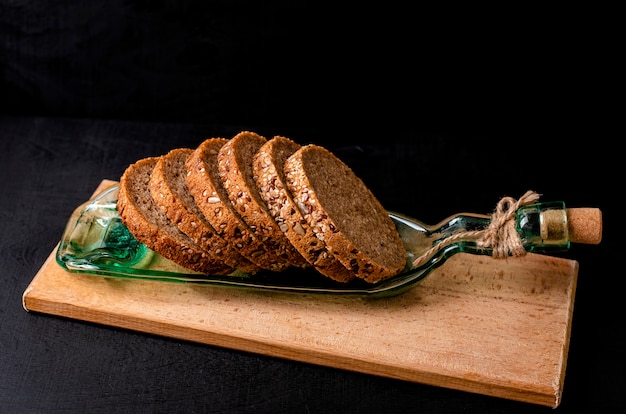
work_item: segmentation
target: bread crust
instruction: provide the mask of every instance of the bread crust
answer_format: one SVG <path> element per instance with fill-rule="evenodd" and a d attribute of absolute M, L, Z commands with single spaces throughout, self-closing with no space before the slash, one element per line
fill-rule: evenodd
<path fill-rule="evenodd" d="M 160 157 L 144 158 L 129 166 L 121 176 L 117 205 L 122 221 L 137 240 L 164 257 L 182 266 L 205 274 L 228 275 L 239 271 L 254 273 L 264 270 L 280 272 L 290 268 L 314 268 L 323 275 L 342 283 L 358 278 L 370 283 L 376 283 L 399 274 L 407 264 L 405 247 L 391 218 L 372 192 L 350 168 L 327 149 L 313 144 L 302 146 L 285 137 L 277 136 L 270 140 L 252 132 L 243 131 L 230 140 L 223 138 L 207 138 L 196 149 L 178 148 Z"/>
<path fill-rule="evenodd" d="M 217 165 L 217 157 L 220 150 L 229 140 L 224 138 L 207 138 L 193 152 L 186 161 L 187 173 L 187 185 L 198 206 L 206 218 L 211 224 L 219 235 L 237 249 L 239 253 L 255 264 L 264 269 L 275 271 L 283 271 L 289 267 L 275 257 L 255 234 L 235 210 L 226 190 L 222 184 Z"/>
<path fill-rule="evenodd" d="M 257 273 L 260 268 L 247 260 L 241 255 L 225 240 L 220 236 L 206 219 L 190 194 L 186 182 L 187 172 L 185 162 L 194 149 L 186 148 L 177 148 L 160 157 L 154 168 L 150 177 L 149 190 L 155 202 L 169 219 L 184 233 L 209 254 L 233 268 L 249 273 Z"/>
<path fill-rule="evenodd" d="M 160 157 L 148 157 L 131 164 L 124 172 L 120 180 L 118 195 L 117 208 L 122 221 L 137 240 L 164 257 L 186 268 L 206 274 L 227 275 L 235 270 L 222 261 L 214 258 L 201 248 L 175 226 L 159 208 L 154 202 L 148 187 L 151 174 Z"/>
<path fill-rule="evenodd" d="M 318 238 L 324 241 L 331 253 L 358 277 L 370 283 L 375 283 L 396 275 L 402 271 L 406 264 L 406 252 L 402 241 L 393 222 L 381 204 L 363 182 L 349 167 L 327 149 L 313 144 L 309 144 L 300 148 L 289 157 L 283 166 L 288 188 L 301 213 Z"/>
<path fill-rule="evenodd" d="M 275 257 L 276 261 L 287 267 L 291 266 L 303 268 L 311 267 L 310 265 L 290 242 L 269 212 L 265 202 L 259 193 L 254 177 L 252 164 L 254 156 L 261 147 L 266 143 L 267 139 L 253 132 L 242 131 L 223 145 L 218 154 L 218 169 L 223 185 L 227 192 L 231 202 L 243 221 L 248 225 L 251 230 L 264 244 Z"/>
<path fill-rule="evenodd" d="M 284 136 L 276 136 L 271 139 L 261 146 L 254 156 L 252 162 L 253 175 L 261 198 L 266 203 L 268 212 L 276 222 L 285 236 L 307 261 L 320 273 L 336 281 L 347 282 L 354 279 L 354 274 L 332 255 L 322 240 L 317 237 L 300 212 L 286 185 L 283 166 L 288 157 L 300 149 L 301 145 Z"/>

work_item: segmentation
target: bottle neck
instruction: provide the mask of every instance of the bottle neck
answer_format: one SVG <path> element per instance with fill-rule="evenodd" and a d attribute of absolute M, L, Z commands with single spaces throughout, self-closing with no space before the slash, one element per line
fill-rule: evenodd
<path fill-rule="evenodd" d="M 519 208 L 517 212 L 517 231 L 527 251 L 543 251 L 565 250 L 569 248 L 570 244 L 567 211 L 563 202 L 557 201 L 555 202 L 546 202 L 533 204 Z"/>
<path fill-rule="evenodd" d="M 510 220 L 503 220 L 495 214 L 491 216 L 468 214 L 459 214 L 452 217 L 424 234 L 425 241 L 430 246 L 413 260 L 413 265 L 417 267 L 433 260 L 438 261 L 457 253 L 462 252 L 474 254 L 488 255 L 498 258 L 509 256 L 519 256 L 528 252 L 536 252 L 541 253 L 563 251 L 568 249 L 570 245 L 568 234 L 567 211 L 563 202 L 546 202 L 530 204 L 520 207 L 515 211 Z"/>

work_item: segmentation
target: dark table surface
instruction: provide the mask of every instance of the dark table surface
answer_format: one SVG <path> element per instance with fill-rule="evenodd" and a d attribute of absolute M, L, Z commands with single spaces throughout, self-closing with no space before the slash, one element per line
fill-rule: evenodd
<path fill-rule="evenodd" d="M 537 130 L 532 134 L 503 130 L 482 135 L 474 130 L 471 134 L 410 131 L 383 133 L 384 128 L 368 133 L 367 129 L 333 135 L 327 126 L 324 130 L 263 127 L 12 116 L 0 118 L 0 270 L 0 413 L 102 413 L 121 412 L 250 413 L 323 412 L 360 413 L 425 412 L 520 413 L 611 412 L 625 408 L 626 360 L 623 356 L 624 324 L 623 297 L 619 280 L 624 273 L 620 258 L 626 246 L 618 231 L 623 173 L 618 173 L 616 152 L 604 139 L 574 137 L 571 130 L 558 132 Z M 326 146 L 347 162 L 388 208 L 434 223 L 458 211 L 490 213 L 501 196 L 519 197 L 528 189 L 541 193 L 544 200 L 563 200 L 570 206 L 602 208 L 606 230 L 600 246 L 574 246 L 562 256 L 579 261 L 580 267 L 562 403 L 557 409 L 313 365 L 156 336 L 47 315 L 28 313 L 22 307 L 22 294 L 58 241 L 72 210 L 88 198 L 103 178 L 117 180 L 129 164 L 145 156 L 159 155 L 178 147 L 195 147 L 207 136 L 230 137 L 244 128 L 266 135 L 285 134 L 300 143 L 315 143 Z"/>

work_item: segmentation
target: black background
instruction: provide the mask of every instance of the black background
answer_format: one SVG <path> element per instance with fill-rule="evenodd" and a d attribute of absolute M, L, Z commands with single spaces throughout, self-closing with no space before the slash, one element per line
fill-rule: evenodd
<path fill-rule="evenodd" d="M 0 159 L 2 195 L 0 303 L 0 412 L 412 412 L 601 412 L 625 407 L 622 306 L 620 257 L 625 247 L 619 228 L 623 174 L 620 140 L 624 132 L 616 123 L 623 92 L 617 75 L 621 70 L 614 10 L 532 7 L 499 8 L 402 6 L 391 3 L 351 6 L 301 1 L 250 2 L 136 1 L 45 2 L 0 0 Z M 285 135 L 299 142 L 325 145 L 352 166 L 387 207 L 433 223 L 459 211 L 489 213 L 502 196 L 520 197 L 528 188 L 540 192 L 545 200 L 563 200 L 570 206 L 601 207 L 605 223 L 604 238 L 600 246 L 574 246 L 564 255 L 581 263 L 563 402 L 555 409 L 286 361 L 24 312 L 20 302 L 23 291 L 55 245 L 72 210 L 85 200 L 103 178 L 118 179 L 126 166 L 140 158 L 183 146 L 196 147 L 206 136 L 229 136 L 248 128 L 266 136 Z"/>

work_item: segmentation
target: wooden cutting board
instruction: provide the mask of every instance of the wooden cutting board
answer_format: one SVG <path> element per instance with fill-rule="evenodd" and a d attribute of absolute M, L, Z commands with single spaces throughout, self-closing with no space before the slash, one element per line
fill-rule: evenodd
<path fill-rule="evenodd" d="M 23 305 L 26 310 L 271 356 L 554 407 L 560 404 L 565 374 L 578 269 L 577 261 L 534 254 L 503 260 L 460 253 L 451 258 L 413 289 L 397 297 L 377 299 L 261 291 L 228 287 L 181 284 L 167 282 L 111 279 L 100 276 L 67 272 L 56 263 L 54 250 L 23 293 Z M 112 183 L 105 179 L 96 192 Z"/>

